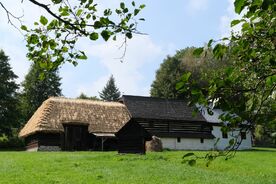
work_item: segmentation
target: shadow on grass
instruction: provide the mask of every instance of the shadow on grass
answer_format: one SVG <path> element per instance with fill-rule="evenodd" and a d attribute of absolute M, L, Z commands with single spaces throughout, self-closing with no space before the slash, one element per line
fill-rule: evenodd
<path fill-rule="evenodd" d="M 250 150 L 248 151 L 262 152 L 275 152 L 276 154 L 276 148 L 268 147 L 270 148 L 262 147 L 254 147 Z"/>

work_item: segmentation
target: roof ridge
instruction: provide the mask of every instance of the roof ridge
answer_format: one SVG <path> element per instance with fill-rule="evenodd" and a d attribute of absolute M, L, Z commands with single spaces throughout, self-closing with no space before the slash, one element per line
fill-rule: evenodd
<path fill-rule="evenodd" d="M 184 99 L 167 98 L 159 97 L 145 96 L 130 95 L 123 95 L 122 98 L 125 97 L 129 98 L 127 97 L 133 98 L 131 97 L 136 98 L 140 98 L 149 99 L 162 100 L 167 101 L 171 101 L 178 102 L 176 101 L 185 102 L 187 101 Z"/>
<path fill-rule="evenodd" d="M 100 101 L 98 100 L 82 99 L 71 98 L 61 97 L 51 97 L 45 101 L 49 101 L 47 100 L 56 102 L 73 103 L 79 103 L 94 104 L 106 106 L 123 106 L 125 105 L 119 102 Z"/>

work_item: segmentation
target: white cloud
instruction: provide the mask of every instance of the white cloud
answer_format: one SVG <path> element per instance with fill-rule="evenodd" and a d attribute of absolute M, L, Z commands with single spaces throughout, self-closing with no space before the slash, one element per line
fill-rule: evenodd
<path fill-rule="evenodd" d="M 242 13 L 239 15 L 235 13 L 234 6 L 234 0 L 228 0 L 228 5 L 227 9 L 226 14 L 220 17 L 220 24 L 219 29 L 220 27 L 220 33 L 221 37 L 226 37 L 230 36 L 231 31 L 238 32 L 241 28 L 242 27 L 238 25 L 232 28 L 231 27 L 230 25 L 232 20 L 236 19 L 240 19 L 242 17 L 243 13 Z"/>
<path fill-rule="evenodd" d="M 112 41 L 96 45 L 89 46 L 89 50 L 94 51 L 87 53 L 89 57 L 97 57 L 107 70 L 107 74 L 100 77 L 92 83 L 88 84 L 87 87 L 81 86 L 78 88 L 78 92 L 86 92 L 92 95 L 98 95 L 98 92 L 101 91 L 111 74 L 115 77 L 116 83 L 122 93 L 126 94 L 145 95 L 149 95 L 149 87 L 144 84 L 147 80 L 148 76 L 144 76 L 142 69 L 152 62 L 155 62 L 157 57 L 160 57 L 162 53 L 162 48 L 157 45 L 151 40 L 149 36 L 135 35 L 135 37 L 127 42 L 127 51 L 124 60 L 124 62 L 120 62 L 120 60 L 114 58 L 119 58 L 123 53 L 123 49 L 119 50 L 119 46 L 124 39 L 120 38 L 115 42 Z"/>
<path fill-rule="evenodd" d="M 194 14 L 198 12 L 199 11 L 203 11 L 207 9 L 208 7 L 209 0 L 188 0 L 186 8 L 186 12 L 189 14 Z"/>

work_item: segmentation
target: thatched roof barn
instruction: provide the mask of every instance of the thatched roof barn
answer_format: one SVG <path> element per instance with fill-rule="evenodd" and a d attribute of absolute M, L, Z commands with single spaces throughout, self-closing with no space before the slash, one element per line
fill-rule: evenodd
<path fill-rule="evenodd" d="M 87 100 L 77 99 L 69 99 L 57 97 L 52 97 L 47 100 L 40 106 L 20 132 L 19 136 L 25 139 L 27 146 L 27 150 L 66 150 L 70 151 L 79 150 L 117 150 L 119 138 L 115 134 L 127 124 L 136 124 L 130 121 L 131 117 L 125 105 L 118 102 L 107 102 Z M 135 125 L 140 128 L 136 135 L 130 139 L 140 143 L 135 148 L 130 150 L 122 150 L 127 152 L 144 153 L 145 151 L 142 145 L 150 138 L 144 139 L 145 131 L 140 125 Z M 132 125 L 129 125 L 127 129 L 131 129 Z M 121 143 L 125 142 L 125 139 L 121 141 Z M 123 135 L 119 137 L 125 138 Z"/>
<path fill-rule="evenodd" d="M 130 120 L 130 116 L 126 107 L 126 106 L 120 103 L 112 102 L 107 102 L 97 101 L 78 99 L 69 99 L 57 97 L 51 97 L 42 104 L 38 109 L 20 132 L 19 135 L 21 137 L 26 137 L 30 135 L 34 134 L 38 132 L 49 133 L 57 133 L 64 132 L 63 124 L 67 124 L 84 125 L 88 125 L 88 133 L 109 134 L 114 134 L 121 128 Z"/>

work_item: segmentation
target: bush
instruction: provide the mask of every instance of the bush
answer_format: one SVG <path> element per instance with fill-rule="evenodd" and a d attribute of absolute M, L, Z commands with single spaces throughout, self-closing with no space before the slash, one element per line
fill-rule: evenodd
<path fill-rule="evenodd" d="M 24 150 L 25 145 L 23 140 L 15 136 L 11 137 L 7 137 L 4 133 L 3 135 L 0 135 L 0 150 Z"/>

